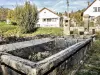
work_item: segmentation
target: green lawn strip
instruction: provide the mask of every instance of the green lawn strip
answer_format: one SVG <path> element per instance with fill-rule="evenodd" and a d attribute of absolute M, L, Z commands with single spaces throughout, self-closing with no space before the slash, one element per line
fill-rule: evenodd
<path fill-rule="evenodd" d="M 5 36 L 15 35 L 15 36 L 19 34 L 19 35 L 25 37 L 23 36 L 31 37 L 29 36 L 42 35 L 49 34 L 59 36 L 63 35 L 63 28 L 58 28 L 54 27 L 56 28 L 46 27 L 41 27 L 39 28 L 34 32 L 29 33 L 25 34 L 21 34 L 20 32 L 20 28 L 19 30 L 18 26 L 10 25 L 8 25 L 4 23 L 0 23 L 0 33 L 1 33 Z"/>
<path fill-rule="evenodd" d="M 51 28 L 47 27 L 49 28 L 38 28 L 35 32 L 24 34 L 21 35 L 24 36 L 32 36 L 41 35 L 45 35 L 49 34 L 59 36 L 63 35 L 63 29 L 61 28 Z"/>
<path fill-rule="evenodd" d="M 76 75 L 100 75 L 100 40 L 96 40 L 98 41 L 95 41 L 92 47 L 90 52 L 89 53 L 89 58 L 84 64 L 81 69 L 80 69 Z"/>

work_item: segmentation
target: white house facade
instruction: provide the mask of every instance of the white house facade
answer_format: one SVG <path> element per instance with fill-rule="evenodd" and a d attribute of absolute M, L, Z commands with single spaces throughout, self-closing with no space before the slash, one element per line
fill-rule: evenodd
<path fill-rule="evenodd" d="M 95 18 L 96 17 L 100 16 L 100 0 L 94 0 L 93 3 L 90 4 L 86 9 L 83 14 L 83 17 L 85 15 L 89 15 L 91 20 Z"/>
<path fill-rule="evenodd" d="M 39 19 L 37 25 L 37 27 L 60 27 L 61 24 L 61 20 L 59 15 L 58 15 L 54 12 L 46 8 L 44 8 L 40 10 L 38 15 Z"/>
<path fill-rule="evenodd" d="M 99 15 L 100 17 L 100 0 L 94 0 L 86 9 L 83 13 L 83 20 L 85 24 L 85 27 L 90 29 L 88 30 L 93 33 L 96 31 L 100 31 L 100 25 L 97 25 L 96 20 Z M 94 23 L 94 27 L 90 27 L 89 25 L 89 21 L 90 22 Z M 88 26 L 87 27 L 87 25 L 88 25 Z"/>

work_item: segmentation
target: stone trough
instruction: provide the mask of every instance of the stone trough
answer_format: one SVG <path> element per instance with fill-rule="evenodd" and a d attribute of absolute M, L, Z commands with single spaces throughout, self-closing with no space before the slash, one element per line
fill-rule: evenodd
<path fill-rule="evenodd" d="M 74 39 L 58 38 L 54 39 L 48 38 L 42 38 L 44 39 L 39 39 L 28 41 L 21 42 L 9 44 L 3 45 L 0 46 L 0 57 L 2 70 L 4 75 L 63 75 L 67 74 L 71 66 L 76 65 L 77 67 L 80 63 L 84 58 L 83 58 L 85 54 L 89 48 L 92 42 L 92 38 L 86 39 Z M 72 64 L 68 64 L 71 62 L 73 62 Z M 64 67 L 64 71 L 63 69 Z M 65 73 L 66 71 L 67 73 Z"/>

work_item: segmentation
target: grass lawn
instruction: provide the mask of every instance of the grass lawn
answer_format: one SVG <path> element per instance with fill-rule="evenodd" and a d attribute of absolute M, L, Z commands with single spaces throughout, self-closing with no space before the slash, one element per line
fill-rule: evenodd
<path fill-rule="evenodd" d="M 44 34 L 48 34 L 60 36 L 63 35 L 63 28 L 48 28 L 50 27 L 46 28 L 39 28 L 34 32 L 25 34 L 21 34 L 19 31 L 21 30 L 17 27 L 19 26 L 9 25 L 8 26 L 5 22 L 1 22 L 0 25 L 0 34 L 2 34 L 7 37 L 8 36 L 15 35 L 15 36 L 19 34 L 19 36 L 28 36 L 28 37 L 37 35 L 42 34 L 40 35 Z"/>
<path fill-rule="evenodd" d="M 0 32 L 4 33 L 10 30 L 13 30 L 17 28 L 17 26 L 9 25 L 4 24 L 6 23 L 0 23 Z"/>
<path fill-rule="evenodd" d="M 78 75 L 100 75 L 100 40 L 96 40 L 98 41 L 95 41 L 92 47 L 88 57 L 89 59 L 85 62 L 83 67 L 81 68 L 77 74 Z"/>
<path fill-rule="evenodd" d="M 28 34 L 23 34 L 23 36 L 34 36 L 39 34 L 43 35 L 41 34 L 49 34 L 59 36 L 63 35 L 63 29 L 61 28 L 38 28 L 35 32 Z"/>
<path fill-rule="evenodd" d="M 4 22 L 0 22 L 0 26 L 3 25 L 7 24 Z"/>

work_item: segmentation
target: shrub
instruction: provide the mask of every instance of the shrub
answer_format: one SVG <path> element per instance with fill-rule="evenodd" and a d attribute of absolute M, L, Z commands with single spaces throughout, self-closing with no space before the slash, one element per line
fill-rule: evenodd
<path fill-rule="evenodd" d="M 20 35 L 20 31 L 17 27 L 16 29 L 9 30 L 2 34 L 4 34 L 4 37 L 8 37 L 15 36 L 19 37 L 21 34 Z"/>
<path fill-rule="evenodd" d="M 15 22 L 11 22 L 11 25 L 17 25 L 17 23 Z"/>
<path fill-rule="evenodd" d="M 17 7 L 17 11 L 18 9 L 20 13 L 18 14 L 21 14 L 17 16 L 18 18 L 17 17 L 18 24 L 20 27 L 22 33 L 26 33 L 34 31 L 34 29 L 38 19 L 37 15 L 38 17 L 38 13 L 37 8 L 35 5 L 31 5 L 30 2 L 26 2 L 24 6 L 20 7 Z"/>
<path fill-rule="evenodd" d="M 99 39 L 100 39 L 100 32 L 96 32 L 96 38 Z"/>

